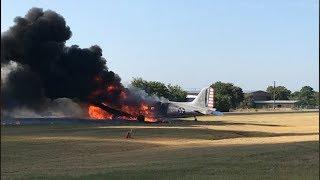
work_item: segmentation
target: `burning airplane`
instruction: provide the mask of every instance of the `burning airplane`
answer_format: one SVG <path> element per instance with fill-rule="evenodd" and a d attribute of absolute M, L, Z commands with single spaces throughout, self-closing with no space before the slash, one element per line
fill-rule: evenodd
<path fill-rule="evenodd" d="M 162 118 L 171 117 L 175 118 L 178 117 L 186 117 L 202 115 L 211 115 L 219 113 L 214 107 L 214 89 L 210 87 L 203 89 L 193 101 L 189 102 L 170 102 L 172 101 L 164 102 L 156 102 L 156 101 L 152 104 L 139 104 L 135 107 L 139 108 L 131 108 L 128 106 L 121 106 L 118 108 L 110 104 L 102 102 L 94 104 L 89 107 L 89 114 L 92 118 L 99 119 L 112 119 L 117 117 L 121 117 L 125 119 L 129 119 L 143 121 L 153 122 Z"/>
<path fill-rule="evenodd" d="M 26 107 L 37 112 L 43 112 L 51 108 L 50 102 L 60 98 L 67 98 L 85 109 L 87 115 L 93 119 L 112 119 L 117 118 L 122 119 L 154 122 L 157 118 L 167 116 L 181 116 L 200 114 L 213 113 L 213 89 L 207 88 L 201 92 L 194 102 L 189 103 L 167 102 L 161 102 L 154 98 L 140 95 L 122 85 L 120 77 L 107 67 L 107 61 L 102 55 L 102 50 L 99 46 L 95 45 L 88 48 L 80 48 L 78 45 L 66 46 L 66 41 L 73 35 L 62 16 L 53 11 L 49 10 L 44 11 L 39 8 L 33 8 L 23 17 L 16 17 L 14 20 L 15 24 L 6 31 L 1 34 L 1 72 L 2 76 L 1 83 L 2 109 L 9 113 L 16 109 Z"/>

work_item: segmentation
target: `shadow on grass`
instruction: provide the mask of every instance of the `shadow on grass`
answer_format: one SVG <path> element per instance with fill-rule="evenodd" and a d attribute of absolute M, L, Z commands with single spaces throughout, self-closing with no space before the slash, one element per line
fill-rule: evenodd
<path fill-rule="evenodd" d="M 319 175 L 319 145 L 319 141 L 310 141 L 308 142 L 302 142 L 275 144 L 253 145 L 247 145 L 223 147 L 215 147 L 214 151 L 208 149 L 204 147 L 193 150 L 191 154 L 183 154 L 172 157 L 169 161 L 162 161 L 151 163 L 138 163 L 133 166 L 129 164 L 116 167 L 103 169 L 93 172 L 88 171 L 74 176 L 66 175 L 54 176 L 56 175 L 44 175 L 39 172 L 23 177 L 27 179 L 212 179 L 216 178 L 221 179 L 318 179 Z"/>
<path fill-rule="evenodd" d="M 164 137 L 171 138 L 192 139 L 213 140 L 228 139 L 232 138 L 247 137 L 268 137 L 291 136 L 296 136 L 313 135 L 317 135 L 320 133 L 274 133 L 255 131 L 246 131 L 224 130 L 204 129 L 198 128 L 186 129 L 164 128 L 144 128 L 142 129 L 136 129 L 135 132 L 135 136 L 138 138 L 142 137 L 157 138 L 161 138 L 159 137 L 166 138 Z"/>
<path fill-rule="evenodd" d="M 184 124 L 184 126 L 161 126 L 161 129 L 157 126 L 145 126 L 147 127 L 131 126 L 133 127 L 127 126 L 122 128 L 121 126 L 106 126 L 106 128 L 101 128 L 101 126 L 80 126 L 74 127 L 69 125 L 67 126 L 31 126 L 9 127 L 3 127 L 1 133 L 4 137 L 9 136 L 24 136 L 47 137 L 92 137 L 97 139 L 97 141 L 102 140 L 105 138 L 124 138 L 129 129 L 134 129 L 134 139 L 157 138 L 163 138 L 190 139 L 215 140 L 226 139 L 244 137 L 267 137 L 290 136 L 318 135 L 320 133 L 275 133 L 256 131 L 223 130 L 209 129 L 199 127 L 185 128 L 183 127 L 192 127 Z M 221 122 L 214 122 L 220 124 L 221 123 L 225 124 L 227 123 Z"/>

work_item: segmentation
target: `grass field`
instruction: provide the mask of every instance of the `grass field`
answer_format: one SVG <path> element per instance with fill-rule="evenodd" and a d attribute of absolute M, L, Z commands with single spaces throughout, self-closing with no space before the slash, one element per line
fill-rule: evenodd
<path fill-rule="evenodd" d="M 198 123 L 187 119 L 171 123 L 159 124 L 130 124 L 101 126 L 91 125 L 39 125 L 17 126 L 1 126 L 1 179 L 79 179 L 207 179 L 319 179 L 319 113 L 307 113 L 289 114 L 247 115 L 239 115 L 212 117 L 206 116 L 198 118 Z M 133 139 L 125 139 L 125 133 L 131 129 L 135 130 Z"/>

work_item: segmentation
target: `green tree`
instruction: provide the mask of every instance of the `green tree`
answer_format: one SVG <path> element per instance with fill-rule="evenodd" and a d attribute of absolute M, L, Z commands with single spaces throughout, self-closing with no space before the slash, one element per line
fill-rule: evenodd
<path fill-rule="evenodd" d="M 275 91 L 275 99 L 278 100 L 288 100 L 290 96 L 291 93 L 292 92 L 285 87 L 283 86 L 278 86 L 274 88 L 273 86 L 269 86 L 267 89 L 267 91 L 272 97 L 273 100 L 273 95 Z"/>
<path fill-rule="evenodd" d="M 131 81 L 131 85 L 135 87 L 143 90 L 150 95 L 155 95 L 159 97 L 163 97 L 166 98 L 171 101 L 185 101 L 187 96 L 187 92 L 183 90 L 180 86 L 174 85 L 170 85 L 170 84 L 167 86 L 163 83 L 155 81 L 148 81 L 144 80 L 141 78 L 134 78 L 132 82 Z"/>
<path fill-rule="evenodd" d="M 187 92 L 183 90 L 180 86 L 176 85 L 172 86 L 174 85 L 169 84 L 167 87 L 169 91 L 169 97 L 168 99 L 172 101 L 181 102 L 186 101 L 187 93 Z"/>
<path fill-rule="evenodd" d="M 215 83 L 210 86 L 214 88 L 215 96 L 215 107 L 220 111 L 228 111 L 232 108 L 234 109 L 240 105 L 244 98 L 244 95 L 242 89 L 239 87 L 235 86 L 231 83 L 224 83 L 219 81 Z"/>
<path fill-rule="evenodd" d="M 315 92 L 313 88 L 309 86 L 305 86 L 303 87 L 302 87 L 299 93 L 298 99 L 299 101 L 299 105 L 303 107 L 308 107 L 312 106 L 313 107 L 319 104 L 319 100 L 317 96 L 317 92 Z"/>
<path fill-rule="evenodd" d="M 231 107 L 234 108 L 238 107 L 240 104 L 244 99 L 244 95 L 243 90 L 239 87 L 235 86 L 231 86 L 233 96 L 232 94 L 231 97 Z"/>
<path fill-rule="evenodd" d="M 315 92 L 316 106 L 319 106 L 319 92 Z"/>
<path fill-rule="evenodd" d="M 254 108 L 256 107 L 256 103 L 255 105 L 253 97 L 252 95 L 246 95 L 245 94 L 244 99 L 241 103 L 240 106 L 243 108 Z"/>
<path fill-rule="evenodd" d="M 219 94 L 217 95 L 216 96 L 215 101 L 216 103 L 215 108 L 220 111 L 224 112 L 228 112 L 231 108 L 231 97 L 228 95 Z"/>
<path fill-rule="evenodd" d="M 146 90 L 148 94 L 152 94 L 160 97 L 166 97 L 166 98 L 170 96 L 169 91 L 165 84 L 160 82 L 155 81 L 151 81 L 149 82 L 148 83 L 148 88 L 147 86 Z"/>
<path fill-rule="evenodd" d="M 290 99 L 293 100 L 298 100 L 298 105 L 302 107 L 312 107 L 319 106 L 319 92 L 314 91 L 310 86 L 303 86 L 300 91 L 296 91 L 290 95 Z"/>
<path fill-rule="evenodd" d="M 299 100 L 300 92 L 301 91 L 296 91 L 292 93 L 291 92 L 289 99 L 292 100 Z"/>
<path fill-rule="evenodd" d="M 148 86 L 148 82 L 144 80 L 141 78 L 134 78 L 131 83 L 131 85 L 137 88 L 142 89 L 146 91 L 146 90 Z"/>

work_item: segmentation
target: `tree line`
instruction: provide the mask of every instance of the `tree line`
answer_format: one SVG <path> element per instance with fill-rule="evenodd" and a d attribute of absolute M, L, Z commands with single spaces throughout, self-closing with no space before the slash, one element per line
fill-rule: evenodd
<path fill-rule="evenodd" d="M 255 108 L 254 100 L 252 96 L 246 96 L 241 88 L 231 83 L 227 83 L 219 81 L 217 81 L 210 86 L 214 88 L 215 107 L 217 110 L 225 112 L 231 109 L 242 108 Z M 270 94 L 272 100 L 274 95 L 276 100 L 298 100 L 298 106 L 304 108 L 309 108 L 319 106 L 319 92 L 316 92 L 312 87 L 308 86 L 304 86 L 298 91 L 292 92 L 283 86 L 276 86 L 275 89 L 272 85 L 266 88 L 266 92 Z M 187 91 L 183 90 L 180 86 L 176 85 L 166 84 L 156 81 L 147 81 L 140 78 L 134 78 L 131 83 L 132 86 L 143 90 L 150 95 L 154 95 L 165 98 L 171 101 L 182 102 L 187 101 Z"/>
<path fill-rule="evenodd" d="M 148 81 L 144 80 L 141 78 L 134 78 L 132 82 L 131 83 L 132 86 L 143 90 L 150 95 L 155 95 L 159 97 L 163 97 L 171 101 L 182 102 L 187 100 L 187 91 L 184 91 L 181 87 L 177 85 L 173 85 L 169 84 L 167 85 L 161 82 L 155 81 Z"/>

